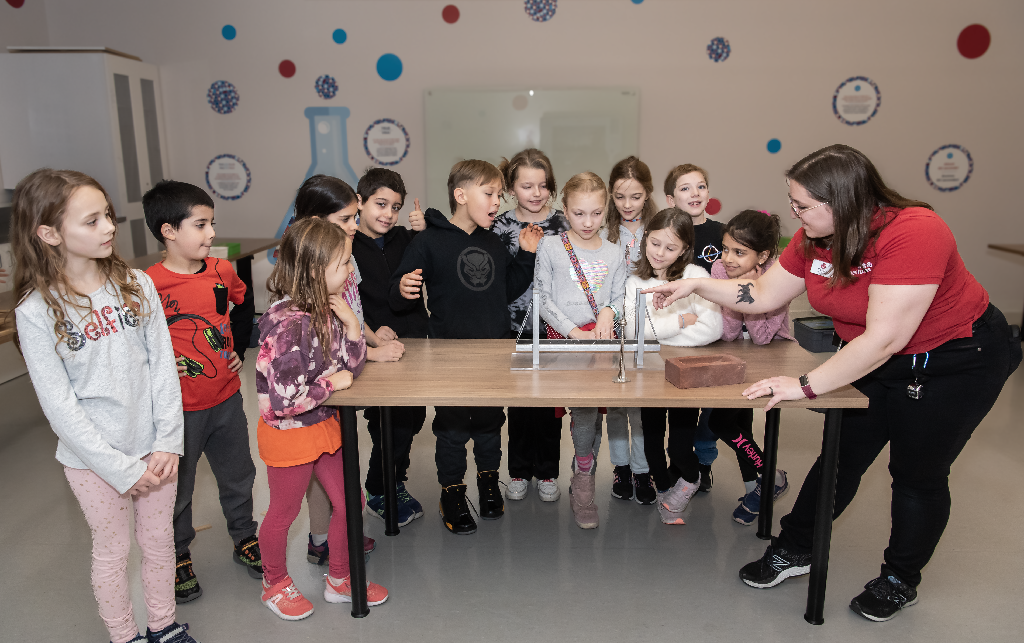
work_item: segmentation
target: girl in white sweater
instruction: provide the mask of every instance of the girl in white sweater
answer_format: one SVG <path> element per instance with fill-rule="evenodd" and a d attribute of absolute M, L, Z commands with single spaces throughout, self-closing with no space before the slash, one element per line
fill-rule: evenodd
<path fill-rule="evenodd" d="M 657 492 L 657 505 L 662 522 L 666 524 L 684 524 L 682 513 L 699 486 L 700 476 L 697 457 L 693 451 L 693 442 L 700 409 L 680 408 L 643 408 L 640 412 L 646 456 Z M 643 236 L 641 257 L 635 271 L 626 281 L 626 301 L 631 304 L 636 301 L 637 292 L 680 278 L 708 278 L 708 272 L 703 268 L 693 264 L 694 231 L 691 218 L 678 208 L 668 208 L 657 213 L 650 222 Z M 645 297 L 646 313 L 645 338 L 651 335 L 662 344 L 677 346 L 703 346 L 721 338 L 723 321 L 720 307 L 696 295 L 686 297 L 663 309 L 655 309 L 651 294 Z M 636 338 L 635 315 L 626 315 L 626 337 Z M 668 417 L 668 454 L 671 464 L 666 461 L 665 439 L 666 431 L 666 413 Z"/>

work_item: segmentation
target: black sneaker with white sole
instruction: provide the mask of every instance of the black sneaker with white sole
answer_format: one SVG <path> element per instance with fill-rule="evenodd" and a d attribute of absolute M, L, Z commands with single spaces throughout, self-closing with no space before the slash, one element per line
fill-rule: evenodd
<path fill-rule="evenodd" d="M 767 547 L 764 555 L 760 560 L 752 562 L 741 568 L 739 575 L 742 581 L 755 588 L 768 588 L 776 586 L 788 578 L 809 574 L 812 554 L 795 554 L 774 544 Z"/>
<path fill-rule="evenodd" d="M 633 475 L 628 465 L 614 466 L 613 473 L 613 482 L 611 492 L 612 497 L 625 500 L 634 500 L 634 488 Z"/>
<path fill-rule="evenodd" d="M 850 604 L 851 610 L 872 621 L 881 622 L 892 619 L 901 609 L 917 604 L 918 598 L 916 589 L 904 583 L 893 574 L 876 578 L 865 585 L 865 591 L 853 599 Z"/>

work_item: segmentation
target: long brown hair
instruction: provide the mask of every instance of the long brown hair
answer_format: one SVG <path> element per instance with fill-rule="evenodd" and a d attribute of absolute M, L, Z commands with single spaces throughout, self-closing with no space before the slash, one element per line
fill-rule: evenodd
<path fill-rule="evenodd" d="M 325 272 L 340 251 L 346 256 L 351 252 L 350 240 L 341 228 L 320 217 L 311 217 L 297 221 L 290 226 L 283 236 L 277 262 L 267 282 L 267 289 L 276 299 L 291 298 L 291 308 L 309 314 L 325 360 L 330 360 L 330 349 L 336 322 L 330 307 L 325 278 Z"/>
<path fill-rule="evenodd" d="M 781 221 L 779 216 L 763 211 L 747 209 L 742 211 L 731 219 L 726 225 L 722 234 L 728 234 L 738 243 L 752 250 L 755 254 L 759 255 L 763 252 L 768 252 L 767 260 L 778 256 L 778 247 L 781 234 Z"/>
<path fill-rule="evenodd" d="M 524 168 L 540 169 L 544 171 L 546 187 L 553 198 L 558 193 L 552 164 L 548 157 L 541 151 L 535 148 L 529 148 L 516 153 L 509 161 L 503 158 L 498 167 L 503 176 L 506 193 L 513 196 L 519 169 Z"/>
<path fill-rule="evenodd" d="M 694 251 L 695 233 L 691 217 L 678 208 L 673 207 L 664 209 L 656 213 L 644 230 L 641 246 L 641 253 L 634 272 L 640 279 L 648 280 L 655 277 L 655 271 L 646 254 L 646 247 L 650 233 L 664 229 L 668 229 L 687 246 L 677 259 L 666 271 L 665 279 L 671 281 L 681 278 L 686 268 L 694 260 Z"/>
<path fill-rule="evenodd" d="M 122 302 L 140 316 L 148 314 L 145 295 L 140 281 L 118 253 L 116 243 L 117 228 L 115 211 L 108 194 L 96 180 L 80 172 L 44 168 L 35 171 L 22 179 L 15 188 L 11 208 L 10 238 L 15 261 L 14 286 L 15 300 L 19 305 L 34 291 L 38 291 L 47 305 L 54 322 L 57 344 L 70 341 L 66 307 L 81 311 L 92 310 L 92 302 L 88 294 L 78 292 L 70 282 L 65 271 L 67 260 L 64 244 L 53 246 L 43 241 L 37 234 L 39 226 L 49 226 L 59 231 L 63 227 L 67 206 L 73 194 L 80 188 L 88 186 L 101 192 L 107 204 L 107 217 L 115 226 L 111 255 L 95 260 L 102 274 L 118 289 Z"/>
<path fill-rule="evenodd" d="M 805 257 L 812 258 L 816 248 L 832 248 L 833 271 L 828 283 L 830 288 L 836 285 L 845 286 L 855 282 L 856 278 L 852 273 L 853 266 L 859 266 L 867 247 L 895 217 L 872 230 L 872 219 L 877 208 L 891 207 L 896 208 L 919 207 L 932 209 L 929 204 L 905 198 L 885 184 L 876 168 L 863 153 L 847 145 L 836 144 L 815 151 L 794 164 L 785 174 L 787 179 L 798 182 L 815 200 L 828 203 L 833 215 L 834 231 L 831 236 L 818 239 L 804 238 L 803 249 Z"/>
<path fill-rule="evenodd" d="M 645 228 L 657 211 L 653 199 L 653 180 L 649 167 L 635 156 L 630 156 L 620 161 L 612 168 L 608 184 L 608 205 L 605 215 L 604 223 L 607 233 L 607 241 L 617 245 L 619 238 L 619 228 L 621 216 L 615 206 L 612 194 L 618 181 L 625 179 L 634 179 L 643 187 L 647 195 L 641 214 L 641 225 Z"/>

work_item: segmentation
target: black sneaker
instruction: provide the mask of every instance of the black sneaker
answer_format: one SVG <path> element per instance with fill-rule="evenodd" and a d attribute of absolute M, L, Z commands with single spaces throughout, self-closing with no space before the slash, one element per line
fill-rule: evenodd
<path fill-rule="evenodd" d="M 739 575 L 742 581 L 755 588 L 768 588 L 776 586 L 788 578 L 808 574 L 810 570 L 811 554 L 795 554 L 773 544 L 767 547 L 765 553 L 761 559 L 748 564 L 740 570 Z"/>
<path fill-rule="evenodd" d="M 175 602 L 179 604 L 189 602 L 201 597 L 203 592 L 192 569 L 192 563 L 189 550 L 181 554 L 176 556 L 175 595 Z"/>
<path fill-rule="evenodd" d="M 707 465 L 699 464 L 698 466 L 700 474 L 700 481 L 698 491 L 706 493 L 711 491 L 713 484 L 713 478 L 711 465 Z"/>
<path fill-rule="evenodd" d="M 469 510 L 466 495 L 466 484 L 457 484 L 443 487 L 439 507 L 439 512 L 447 529 L 456 535 L 466 535 L 475 533 L 477 526 Z"/>
<path fill-rule="evenodd" d="M 615 466 L 613 470 L 613 482 L 611 490 L 612 497 L 625 500 L 632 500 L 634 497 L 634 492 L 633 475 L 628 465 L 622 465 L 620 466 Z"/>
<path fill-rule="evenodd" d="M 484 471 L 478 473 L 478 486 L 480 507 L 479 514 L 482 519 L 489 520 L 494 520 L 502 517 L 504 510 L 504 504 L 503 497 L 498 484 L 498 471 Z"/>
<path fill-rule="evenodd" d="M 653 505 L 657 497 L 657 492 L 649 473 L 633 474 L 634 494 L 634 498 L 637 503 L 643 505 Z"/>
<path fill-rule="evenodd" d="M 858 614 L 872 621 L 881 622 L 892 619 L 901 609 L 917 604 L 918 596 L 916 589 L 907 585 L 894 575 L 877 577 L 865 585 L 866 590 L 853 599 L 850 604 L 850 608 Z"/>
<path fill-rule="evenodd" d="M 188 623 L 183 624 L 173 623 L 169 626 L 155 633 L 147 627 L 146 638 L 149 643 L 199 643 L 188 633 L 189 627 Z"/>
<path fill-rule="evenodd" d="M 263 580 L 263 572 L 260 548 L 256 536 L 250 536 L 239 543 L 234 549 L 232 558 L 237 563 L 246 567 L 248 573 L 251 578 Z"/>

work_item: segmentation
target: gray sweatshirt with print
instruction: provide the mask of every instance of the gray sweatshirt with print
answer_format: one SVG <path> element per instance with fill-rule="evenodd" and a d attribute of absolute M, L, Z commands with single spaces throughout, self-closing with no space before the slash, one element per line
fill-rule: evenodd
<path fill-rule="evenodd" d="M 65 312 L 70 340 L 58 343 L 48 307 L 39 292 L 32 292 L 16 309 L 18 331 L 25 360 L 43 411 L 58 439 L 56 459 L 68 468 L 92 470 L 120 493 L 126 493 L 147 470 L 142 458 L 155 451 L 183 454 L 184 429 L 181 392 L 170 336 L 160 299 L 151 278 L 142 271 L 133 271 L 142 285 L 146 299 L 144 311 L 149 313 L 140 317 L 125 307 L 111 282 L 90 295 L 92 307 L 87 311 L 70 308 Z"/>
<path fill-rule="evenodd" d="M 595 315 L 590 305 L 565 248 L 559 236 L 545 236 L 538 247 L 534 280 L 535 287 L 540 293 L 541 315 L 545 322 L 560 334 L 567 337 L 572 329 L 596 321 Z M 612 307 L 619 316 L 622 312 L 626 273 L 624 253 L 614 244 L 602 239 L 602 246 L 596 250 L 589 250 L 573 247 L 588 282 L 599 312 L 604 307 Z"/>

